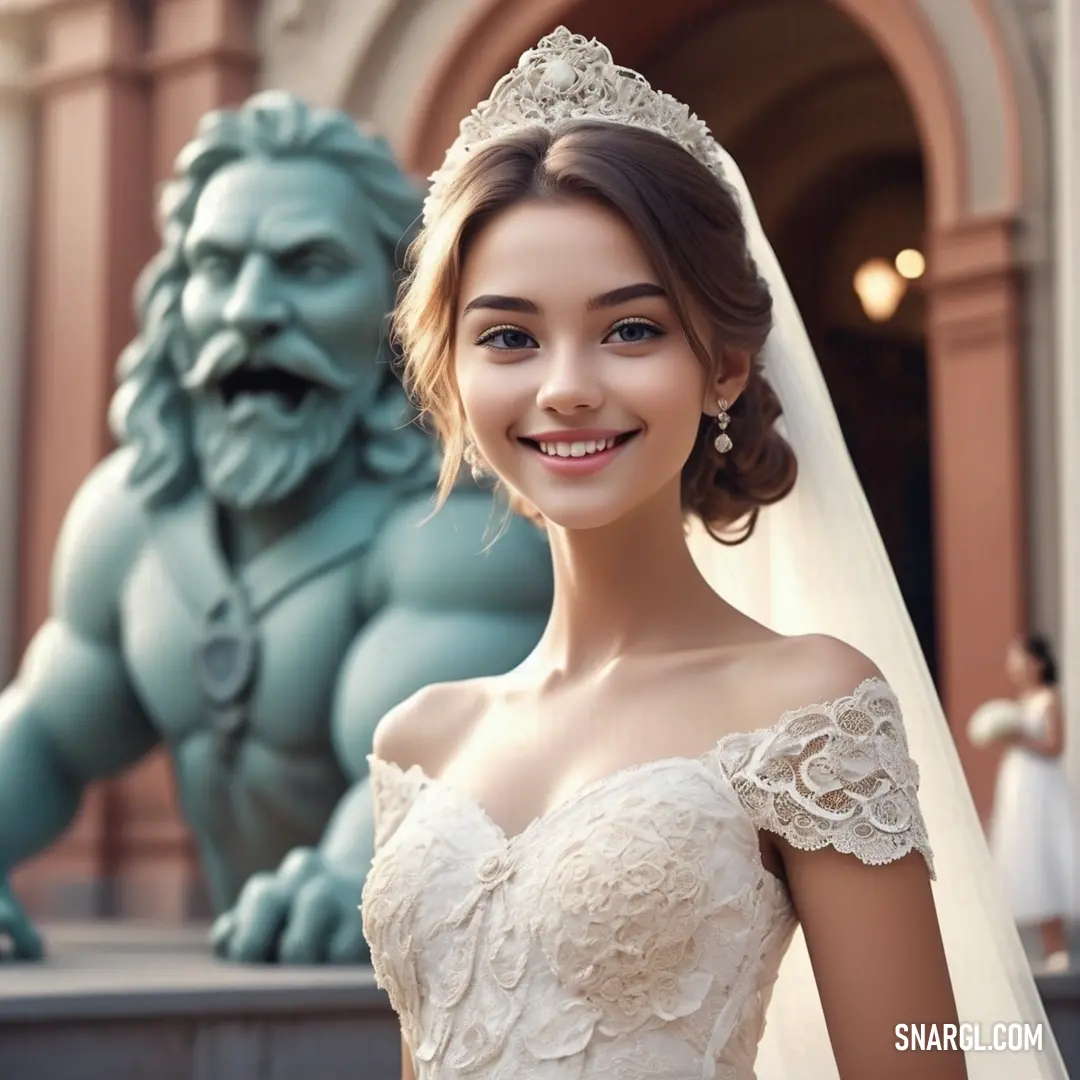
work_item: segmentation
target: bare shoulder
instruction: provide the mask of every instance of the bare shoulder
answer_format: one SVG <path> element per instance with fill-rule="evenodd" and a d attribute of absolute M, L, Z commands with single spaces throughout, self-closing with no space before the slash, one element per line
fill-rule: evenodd
<path fill-rule="evenodd" d="M 867 681 L 881 678 L 881 673 L 876 664 L 855 648 L 837 639 L 823 635 L 808 635 L 795 637 L 779 637 L 749 649 L 738 670 L 738 695 L 744 720 L 740 730 L 771 726 L 787 713 L 810 706 L 830 704 L 853 694 Z"/>
<path fill-rule="evenodd" d="M 879 669 L 873 661 L 858 650 L 841 640 L 825 635 L 807 635 L 781 639 L 774 647 L 776 654 L 773 674 L 783 690 L 800 699 L 795 706 L 828 703 L 851 695 L 867 680 L 883 678 Z"/>
<path fill-rule="evenodd" d="M 461 681 L 429 684 L 413 694 L 382 717 L 374 732 L 372 748 L 375 757 L 405 770 L 417 765 L 427 776 L 437 776 L 444 762 L 451 756 L 471 726 L 491 703 L 485 678 Z"/>

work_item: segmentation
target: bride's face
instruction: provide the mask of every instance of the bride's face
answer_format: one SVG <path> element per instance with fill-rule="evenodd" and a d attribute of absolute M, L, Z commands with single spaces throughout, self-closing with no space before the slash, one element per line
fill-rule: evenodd
<path fill-rule="evenodd" d="M 500 477 L 551 522 L 569 529 L 590 529 L 612 523 L 654 499 L 673 497 L 677 506 L 681 471 L 692 450 L 702 411 L 716 412 L 715 393 L 705 368 L 693 352 L 658 277 L 628 226 L 617 214 L 589 202 L 558 204 L 531 202 L 514 206 L 491 221 L 475 240 L 464 264 L 455 338 L 455 370 L 470 433 L 486 461 Z"/>

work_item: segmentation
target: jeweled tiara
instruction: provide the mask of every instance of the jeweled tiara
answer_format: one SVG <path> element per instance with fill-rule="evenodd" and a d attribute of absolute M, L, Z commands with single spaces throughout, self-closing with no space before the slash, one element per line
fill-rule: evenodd
<path fill-rule="evenodd" d="M 437 216 L 439 205 L 451 180 L 471 154 L 488 141 L 527 128 L 540 126 L 550 129 L 560 121 L 572 118 L 591 118 L 653 131 L 681 146 L 711 170 L 722 182 L 725 178 L 721 153 L 706 124 L 673 96 L 654 90 L 640 73 L 615 64 L 608 48 L 595 39 L 589 40 L 560 27 L 522 55 L 517 66 L 498 81 L 489 98 L 479 104 L 461 123 L 459 136 L 448 151 L 441 167 L 430 177 L 431 185 L 424 207 L 425 224 Z"/>

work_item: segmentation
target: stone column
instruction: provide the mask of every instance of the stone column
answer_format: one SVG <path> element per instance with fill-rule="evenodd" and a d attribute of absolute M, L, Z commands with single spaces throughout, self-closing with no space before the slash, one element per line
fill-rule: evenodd
<path fill-rule="evenodd" d="M 1053 107 L 1055 160 L 1054 183 L 1055 199 L 1057 351 L 1057 431 L 1059 498 L 1061 618 L 1058 646 L 1067 734 L 1066 745 L 1067 763 L 1074 786 L 1080 784 L 1080 11 L 1075 0 L 1056 0 Z"/>
<path fill-rule="evenodd" d="M 984 819 L 989 815 L 998 752 L 973 749 L 961 733 L 974 708 L 987 698 L 1008 692 L 1001 658 L 1008 641 L 1024 627 L 1027 618 L 1026 559 L 1027 504 L 1024 497 L 1021 302 L 1015 247 L 1015 222 L 1007 217 L 987 217 L 931 230 L 929 239 L 930 271 L 927 276 L 927 326 L 930 357 L 931 434 L 934 467 L 935 547 L 938 587 L 938 633 L 942 678 L 942 695 L 977 808 Z"/>
<path fill-rule="evenodd" d="M 29 91 L 32 44 L 30 16 L 8 3 L 0 7 L 0 684 L 9 682 L 16 658 L 18 585 L 18 537 L 22 427 L 21 418 L 25 373 L 28 363 L 26 334 L 33 157 L 33 103 Z"/>
<path fill-rule="evenodd" d="M 158 182 L 170 176 L 176 154 L 194 134 L 199 117 L 212 109 L 239 104 L 254 92 L 259 57 L 253 40 L 257 0 L 155 0 L 152 22 L 151 48 L 147 63 L 153 79 L 154 117 L 152 163 L 154 181 Z"/>
<path fill-rule="evenodd" d="M 40 58 L 35 80 L 38 96 L 29 366 L 24 397 L 19 626 L 20 650 L 47 615 L 50 568 L 59 528 L 74 494 L 91 469 L 111 449 L 106 417 L 117 357 L 132 336 L 131 296 L 137 274 L 153 250 L 149 139 L 150 114 L 142 63 L 145 28 L 142 7 L 128 0 L 35 0 Z M 116 799 L 111 784 L 92 788 L 73 828 L 51 851 L 16 874 L 16 882 L 36 910 L 105 915 L 112 909 L 106 884 L 114 877 Z"/>
<path fill-rule="evenodd" d="M 149 172 L 149 110 L 140 52 L 144 30 L 135 5 L 125 0 L 39 0 L 42 60 L 36 77 L 39 100 L 31 370 L 27 395 L 24 483 L 23 518 L 23 590 L 20 619 L 23 642 L 41 625 L 47 611 L 49 570 L 59 526 L 79 484 L 111 446 L 106 419 L 116 358 L 134 333 L 130 300 L 137 274 L 153 250 L 153 221 Z"/>

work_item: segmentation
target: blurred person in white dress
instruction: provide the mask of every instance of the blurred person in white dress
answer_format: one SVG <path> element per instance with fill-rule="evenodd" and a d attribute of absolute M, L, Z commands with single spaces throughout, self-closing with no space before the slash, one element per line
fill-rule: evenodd
<path fill-rule="evenodd" d="M 1010 718 L 1004 702 L 990 702 L 982 711 L 982 721 L 990 738 L 978 738 L 980 712 L 972 719 L 974 741 L 998 742 L 1006 747 L 997 780 L 988 840 L 1012 912 L 1019 926 L 1038 926 L 1046 970 L 1062 971 L 1069 967 L 1067 923 L 1078 916 L 1078 861 L 1075 805 L 1065 769 L 1063 752 L 1065 736 L 1055 659 L 1048 639 L 1038 634 L 1015 640 L 1007 651 L 1006 670 L 1016 690 Z"/>

